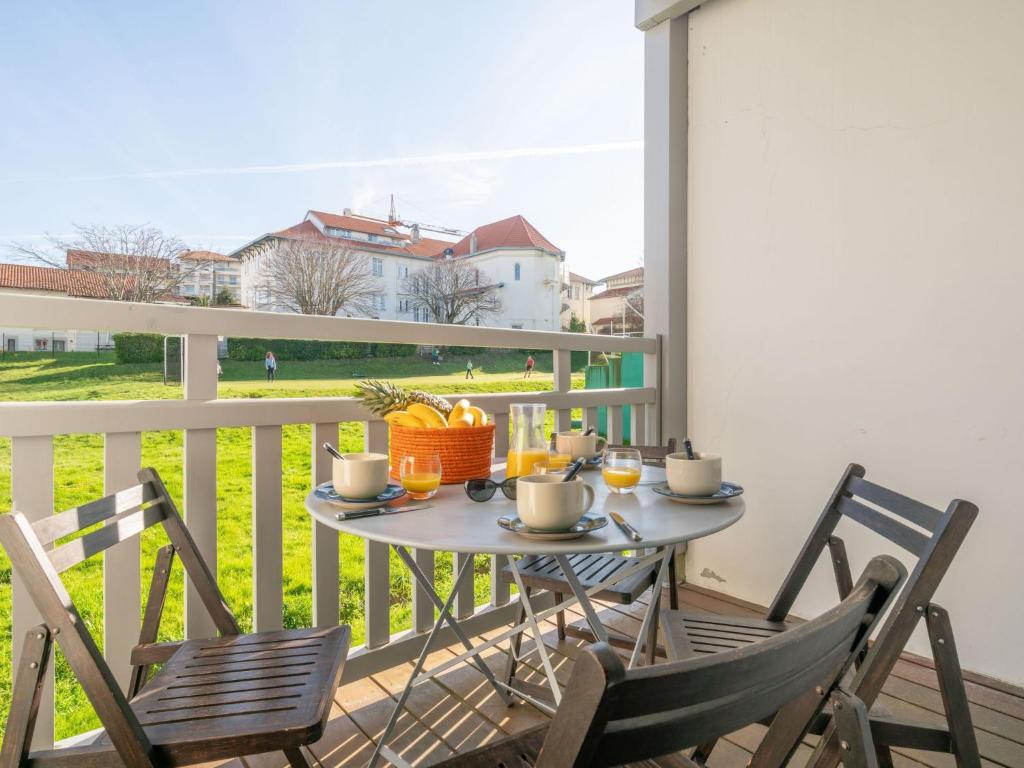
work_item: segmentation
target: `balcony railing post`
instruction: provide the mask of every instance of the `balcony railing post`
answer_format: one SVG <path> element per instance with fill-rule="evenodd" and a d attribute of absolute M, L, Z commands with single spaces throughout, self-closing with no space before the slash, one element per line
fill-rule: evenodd
<path fill-rule="evenodd" d="M 140 570 L 141 551 L 139 537 L 134 537 L 106 551 L 103 558 L 104 657 L 118 681 L 125 690 L 131 675 L 130 654 L 139 636 L 141 593 Z M 137 474 L 141 459 L 141 432 L 121 432 L 104 434 L 104 494 L 109 495 L 138 484 Z"/>
<path fill-rule="evenodd" d="M 336 530 L 314 520 L 312 549 L 313 589 L 312 613 L 314 626 L 325 627 L 338 625 L 339 615 L 339 553 L 338 534 Z M 321 448 L 325 441 L 337 446 L 339 430 L 336 423 L 314 423 L 312 430 L 312 481 L 314 486 L 332 479 L 332 458 Z"/>
<path fill-rule="evenodd" d="M 183 477 L 185 521 L 198 548 L 213 573 L 217 572 L 216 558 L 217 548 L 216 428 L 185 429 Z M 187 401 L 202 401 L 215 400 L 217 396 L 217 335 L 189 334 L 184 337 L 183 349 L 184 367 L 184 396 Z M 185 635 L 188 640 L 216 636 L 216 629 L 199 596 L 189 581 L 185 593 Z"/>
<path fill-rule="evenodd" d="M 282 427 L 277 425 L 266 425 L 252 428 L 252 477 L 253 629 L 258 632 L 282 629 L 283 615 L 282 476 Z"/>
<path fill-rule="evenodd" d="M 491 556 L 490 569 L 490 603 L 494 606 L 502 606 L 508 604 L 510 597 L 510 585 L 501 578 L 501 572 L 505 564 L 505 557 Z M 505 411 L 491 415 L 495 425 L 495 457 L 506 457 L 509 446 L 509 413 Z"/>
<path fill-rule="evenodd" d="M 558 349 L 552 351 L 554 379 L 554 390 L 560 392 L 569 392 L 571 388 L 571 351 Z M 571 430 L 571 409 L 557 409 L 554 415 L 554 430 L 557 432 Z"/>
<path fill-rule="evenodd" d="M 33 521 L 53 515 L 54 505 L 53 466 L 53 439 L 49 436 L 16 438 L 12 440 L 11 457 L 12 509 L 20 512 Z M 28 630 L 42 621 L 25 587 L 16 575 L 12 575 L 12 619 L 13 669 L 17 670 L 25 635 Z M 48 748 L 53 745 L 54 727 L 54 665 L 51 659 L 40 700 L 32 745 L 36 749 Z"/>
<path fill-rule="evenodd" d="M 366 540 L 365 545 L 365 608 L 366 646 L 373 648 L 386 645 L 390 638 L 390 591 L 389 550 L 386 544 Z M 378 420 L 365 423 L 365 447 L 366 451 L 388 453 L 388 438 L 387 423 Z"/>

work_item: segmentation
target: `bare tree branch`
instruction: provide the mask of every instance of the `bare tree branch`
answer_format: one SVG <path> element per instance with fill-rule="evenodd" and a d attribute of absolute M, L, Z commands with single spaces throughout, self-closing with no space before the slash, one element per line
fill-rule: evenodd
<path fill-rule="evenodd" d="M 422 310 L 426 308 L 434 322 L 463 325 L 473 323 L 482 323 L 499 315 L 503 307 L 497 284 L 492 283 L 488 276 L 463 258 L 445 258 L 423 267 L 405 278 L 403 287 L 411 307 Z"/>
<path fill-rule="evenodd" d="M 8 247 L 15 256 L 56 268 L 88 272 L 94 277 L 90 284 L 98 287 L 104 298 L 123 301 L 152 302 L 168 298 L 176 294 L 179 284 L 211 265 L 208 261 L 194 258 L 182 259 L 189 252 L 182 241 L 155 228 L 143 225 L 74 225 L 76 236 L 67 240 L 50 236 L 42 248 L 15 243 Z"/>
<path fill-rule="evenodd" d="M 263 286 L 276 304 L 294 312 L 313 315 L 336 315 L 342 311 L 350 315 L 373 315 L 376 297 L 383 292 L 382 282 L 372 274 L 369 259 L 346 247 L 310 238 L 279 238 L 274 246 L 268 250 L 262 276 Z"/>

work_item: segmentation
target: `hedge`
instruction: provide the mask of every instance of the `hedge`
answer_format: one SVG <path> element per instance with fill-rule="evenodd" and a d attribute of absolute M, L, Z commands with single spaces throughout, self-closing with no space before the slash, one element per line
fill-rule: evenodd
<path fill-rule="evenodd" d="M 267 351 L 272 351 L 278 360 L 360 359 L 375 357 L 402 357 L 415 354 L 417 347 L 411 344 L 392 344 L 274 339 L 241 338 L 229 337 L 228 342 L 228 358 L 232 360 L 245 361 L 259 361 L 264 359 Z"/>
<path fill-rule="evenodd" d="M 118 364 L 162 363 L 164 358 L 164 336 L 160 334 L 130 333 L 120 333 L 113 336 L 115 351 L 115 358 Z M 172 337 L 169 343 L 177 346 L 180 342 L 178 337 Z"/>

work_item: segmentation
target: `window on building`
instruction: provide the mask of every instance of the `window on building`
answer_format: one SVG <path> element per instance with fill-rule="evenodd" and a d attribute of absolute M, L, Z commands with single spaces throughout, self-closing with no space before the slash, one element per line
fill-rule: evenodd
<path fill-rule="evenodd" d="M 415 308 L 413 311 L 413 318 L 415 322 L 419 322 L 420 318 L 420 312 L 419 308 Z"/>
<path fill-rule="evenodd" d="M 574 287 L 574 298 L 576 299 L 580 299 L 581 297 L 581 286 L 578 285 Z"/>
<path fill-rule="evenodd" d="M 54 340 L 53 345 L 53 352 L 66 352 L 66 344 L 65 340 Z"/>
<path fill-rule="evenodd" d="M 382 311 L 386 310 L 386 294 L 381 294 L 376 297 L 376 305 L 378 310 Z"/>
<path fill-rule="evenodd" d="M 17 351 L 17 338 L 8 338 L 6 341 L 6 348 L 7 352 L 12 352 L 12 353 Z"/>
<path fill-rule="evenodd" d="M 372 272 L 375 277 L 379 277 L 383 276 L 383 258 L 373 257 L 372 262 Z"/>
<path fill-rule="evenodd" d="M 521 277 L 521 265 L 517 262 L 514 266 L 514 280 L 519 281 Z"/>
<path fill-rule="evenodd" d="M 43 338 L 35 338 L 34 341 L 34 347 L 36 351 L 44 351 L 48 350 L 49 346 L 49 339 Z"/>

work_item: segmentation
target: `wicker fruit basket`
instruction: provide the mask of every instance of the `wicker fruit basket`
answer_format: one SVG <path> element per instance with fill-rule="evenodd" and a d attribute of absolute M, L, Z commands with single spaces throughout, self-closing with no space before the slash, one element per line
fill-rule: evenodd
<path fill-rule="evenodd" d="M 442 484 L 456 484 L 471 479 L 482 478 L 490 476 L 495 427 L 492 422 L 486 425 L 453 429 L 428 429 L 403 426 L 394 423 L 390 427 L 390 460 L 392 477 L 399 478 L 402 457 L 410 455 L 418 457 L 440 456 L 442 471 Z"/>

